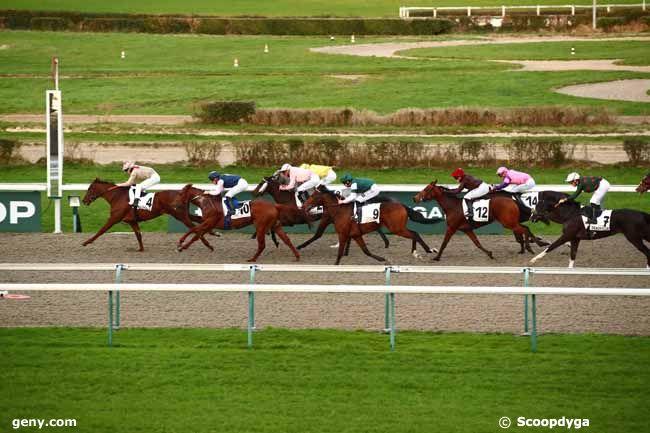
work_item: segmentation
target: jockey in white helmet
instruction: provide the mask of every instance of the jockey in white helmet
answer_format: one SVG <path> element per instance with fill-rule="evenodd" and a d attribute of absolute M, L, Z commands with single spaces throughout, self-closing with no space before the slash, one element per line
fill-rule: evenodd
<path fill-rule="evenodd" d="M 127 181 L 117 184 L 118 187 L 129 186 L 129 187 L 135 185 L 134 201 L 128 203 L 134 207 L 132 208 L 137 209 L 140 197 L 143 190 L 159 183 L 161 179 L 157 172 L 152 168 L 138 165 L 132 161 L 125 161 L 122 167 L 122 170 L 130 175 Z"/>

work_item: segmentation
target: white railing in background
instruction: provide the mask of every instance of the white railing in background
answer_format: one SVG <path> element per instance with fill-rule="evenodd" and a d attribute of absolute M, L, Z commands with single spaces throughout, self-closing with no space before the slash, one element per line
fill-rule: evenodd
<path fill-rule="evenodd" d="M 385 293 L 385 329 L 390 335 L 390 349 L 395 349 L 395 294 L 499 294 L 524 295 L 524 333 L 528 334 L 528 295 L 532 298 L 531 347 L 535 353 L 537 344 L 536 295 L 545 294 L 562 295 L 625 296 L 650 296 L 650 288 L 586 288 L 564 287 L 529 287 L 530 277 L 535 274 L 558 275 L 591 275 L 650 276 L 650 269 L 620 268 L 531 268 L 509 267 L 427 266 L 357 266 L 222 264 L 161 264 L 155 263 L 107 264 L 0 263 L 0 271 L 115 271 L 115 284 L 69 283 L 0 283 L 0 290 L 57 291 L 106 291 L 108 295 L 108 344 L 112 346 L 113 330 L 120 327 L 120 291 L 199 291 L 248 292 L 248 346 L 252 347 L 252 338 L 255 327 L 254 296 L 256 292 L 327 293 Z M 490 287 L 486 286 L 391 286 L 392 273 L 484 274 L 515 274 L 523 276 L 523 286 Z M 122 283 L 125 270 L 136 271 L 200 271 L 249 272 L 249 284 L 208 284 Z M 376 273 L 385 276 L 385 285 L 330 285 L 284 284 L 255 284 L 255 278 L 258 271 L 270 272 L 355 273 Z M 112 300 L 115 291 L 115 304 Z"/>
<path fill-rule="evenodd" d="M 439 11 L 448 11 L 463 10 L 467 12 L 467 16 L 472 16 L 472 11 L 494 11 L 501 10 L 501 17 L 505 17 L 507 9 L 532 10 L 536 10 L 536 15 L 540 16 L 543 9 L 551 9 L 555 10 L 562 9 L 570 9 L 571 15 L 575 15 L 576 9 L 593 9 L 593 5 L 531 5 L 529 6 L 485 6 L 479 7 L 473 6 L 451 7 L 399 7 L 399 17 L 404 19 L 421 18 L 428 18 L 426 17 L 410 17 L 411 12 L 425 12 L 430 11 L 433 18 L 437 17 Z M 596 8 L 605 9 L 609 13 L 614 8 L 620 9 L 623 8 L 635 8 L 640 7 L 644 12 L 646 9 L 646 1 L 638 4 L 602 4 L 596 5 Z"/>
<path fill-rule="evenodd" d="M 46 183 L 0 183 L 0 191 L 46 191 Z M 379 184 L 380 188 L 382 192 L 419 192 L 427 185 L 423 184 Z M 547 184 L 545 185 L 538 185 L 531 191 L 541 191 L 550 190 L 562 192 L 573 192 L 575 188 L 566 184 Z M 177 183 L 162 183 L 147 189 L 154 191 L 165 190 L 180 190 L 187 184 Z M 84 183 L 74 183 L 70 184 L 64 184 L 61 188 L 65 191 L 83 191 L 87 190 L 90 184 Z M 608 192 L 635 192 L 636 185 L 612 185 Z M 214 186 L 211 184 L 206 184 L 198 183 L 193 185 L 198 188 L 203 189 L 208 189 Z M 338 185 L 332 184 L 330 187 L 336 189 L 343 188 L 343 185 Z M 441 186 L 452 187 L 456 187 L 458 184 L 440 184 Z M 252 191 L 256 185 L 249 185 L 246 191 Z"/>

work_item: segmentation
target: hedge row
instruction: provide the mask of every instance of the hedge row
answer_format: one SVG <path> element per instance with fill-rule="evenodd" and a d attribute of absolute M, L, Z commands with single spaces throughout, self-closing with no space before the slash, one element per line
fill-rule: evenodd
<path fill-rule="evenodd" d="M 235 34 L 306 35 L 429 35 L 450 32 L 454 26 L 452 21 L 440 19 L 430 20 L 376 19 L 352 18 L 329 19 L 325 18 L 225 18 L 203 17 L 155 16 L 118 14 L 88 14 L 61 12 L 6 11 L 0 11 L 0 28 L 30 30 L 110 32 L 175 33 L 197 33 L 221 35 Z"/>

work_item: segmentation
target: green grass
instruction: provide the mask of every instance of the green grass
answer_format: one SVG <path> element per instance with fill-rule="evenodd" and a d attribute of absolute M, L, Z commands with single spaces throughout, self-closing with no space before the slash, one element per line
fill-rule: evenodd
<path fill-rule="evenodd" d="M 323 330 L 290 331 L 270 328 L 256 333 L 254 350 L 247 350 L 244 330 L 191 329 L 123 329 L 115 335 L 116 347 L 106 348 L 106 330 L 70 328 L 0 329 L 0 350 L 4 374 L 0 386 L 0 394 L 6 396 L 0 416 L 1 431 L 11 431 L 12 418 L 76 418 L 77 428 L 55 430 L 63 432 L 337 432 L 482 432 L 501 431 L 496 425 L 500 417 L 589 419 L 592 432 L 646 432 L 650 377 L 647 361 L 650 356 L 650 345 L 647 337 L 580 335 L 549 335 L 539 338 L 537 354 L 530 353 L 529 339 L 508 335 L 442 334 L 403 331 L 398 335 L 396 352 L 389 352 L 387 336 L 376 333 Z"/>
<path fill-rule="evenodd" d="M 486 60 L 579 60 L 618 59 L 622 60 L 619 64 L 632 65 L 650 65 L 650 53 L 647 42 L 641 41 L 611 41 L 607 42 L 585 41 L 568 42 L 501 44 L 453 47 L 427 48 L 408 50 L 399 53 L 403 55 L 421 57 L 459 59 Z M 571 55 L 571 48 L 575 48 L 575 54 Z"/>
<path fill-rule="evenodd" d="M 337 169 L 339 176 L 346 171 L 350 171 L 358 176 L 372 178 L 379 184 L 425 184 L 436 178 L 442 183 L 454 183 L 449 175 L 451 168 L 415 169 L 359 169 L 342 167 Z M 124 178 L 118 164 L 92 166 L 77 164 L 66 164 L 64 172 L 65 183 L 89 183 L 97 176 L 103 179 L 118 182 Z M 207 183 L 206 176 L 210 168 L 200 168 L 172 164 L 170 165 L 155 165 L 163 183 Z M 609 166 L 594 168 L 584 168 L 581 172 L 586 175 L 593 174 L 602 175 L 613 184 L 637 184 L 647 172 L 647 168 L 637 168 Z M 0 166 L 0 183 L 23 182 L 46 182 L 45 167 L 37 165 L 26 166 Z M 94 232 L 102 226 L 108 217 L 108 204 L 103 200 L 98 200 L 89 207 L 81 206 L 80 211 L 84 232 Z M 650 212 L 650 201 L 645 196 L 629 193 L 608 193 L 605 203 L 608 208 L 630 208 Z M 556 169 L 535 169 L 529 170 L 538 184 L 562 184 L 566 176 L 573 168 Z M 250 184 L 256 184 L 264 176 L 273 172 L 277 167 L 262 168 L 229 166 L 221 169 L 225 172 L 237 173 L 247 179 Z M 43 214 L 42 223 L 44 232 L 52 231 L 54 225 L 53 216 L 54 210 L 44 193 L 42 204 Z M 489 183 L 498 183 L 499 179 L 495 174 L 495 168 L 472 168 L 467 170 Z M 167 218 L 159 218 L 141 223 L 143 231 L 167 231 Z M 72 229 L 72 214 L 67 202 L 67 193 L 63 201 L 63 230 L 69 233 Z M 561 227 L 555 224 L 548 226 L 539 223 L 532 226 L 536 234 L 559 234 Z M 111 231 L 131 231 L 126 224 L 118 224 Z M 582 194 L 579 200 L 587 204 L 590 194 Z"/>
<path fill-rule="evenodd" d="M 3 0 L 3 9 L 95 12 L 127 13 L 201 15 L 234 16 L 336 16 L 397 17 L 400 6 L 490 6 L 513 5 L 563 5 L 567 3 L 563 0 L 440 0 L 436 1 L 418 0 L 404 2 L 400 0 L 353 1 L 343 0 L 276 0 L 272 1 L 246 0 L 231 1 L 223 0 L 191 0 L 187 1 L 169 0 L 160 0 L 152 2 L 121 0 L 106 1 L 65 0 L 50 1 L 34 0 Z M 616 0 L 616 4 L 638 3 L 638 0 Z M 592 4 L 587 0 L 577 0 L 571 4 Z"/>
<path fill-rule="evenodd" d="M 388 113 L 407 107 L 431 108 L 462 107 L 573 106 L 607 107 L 622 114 L 635 115 L 650 113 L 650 105 L 646 103 L 594 100 L 555 93 L 551 89 L 573 84 L 648 77 L 642 73 L 602 71 L 529 72 L 510 71 L 511 66 L 488 61 L 461 59 L 418 60 L 371 58 L 311 53 L 308 48 L 331 44 L 327 38 L 294 37 L 236 37 L 148 35 L 142 34 L 95 34 L 32 32 L 0 32 L 0 44 L 10 47 L 0 51 L 0 62 L 3 66 L 0 82 L 1 113 L 42 113 L 44 90 L 51 87 L 49 58 L 60 56 L 64 107 L 64 113 L 125 114 L 191 114 L 196 104 L 206 100 L 254 100 L 260 108 L 333 108 L 350 107 Z M 367 75 L 364 79 L 354 82 L 331 77 L 340 74 Z M 359 42 L 387 41 L 386 38 L 360 38 Z M 617 45 L 602 50 L 616 56 Z M 232 66 L 234 58 L 239 58 L 241 67 L 235 70 Z M 268 56 L 262 53 L 265 42 L 271 47 Z M 119 54 L 121 50 L 127 51 L 127 59 L 121 60 Z M 336 43 L 348 43 L 339 37 Z"/>

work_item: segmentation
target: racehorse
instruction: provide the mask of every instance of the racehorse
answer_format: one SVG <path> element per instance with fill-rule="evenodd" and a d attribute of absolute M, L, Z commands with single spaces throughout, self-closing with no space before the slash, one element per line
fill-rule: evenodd
<path fill-rule="evenodd" d="M 222 196 L 205 195 L 203 190 L 194 187 L 189 183 L 180 192 L 172 204 L 177 207 L 187 207 L 191 201 L 201 208 L 204 222 L 192 228 L 179 239 L 177 248 L 179 252 L 186 249 L 202 235 L 214 228 L 224 229 L 225 217 L 222 205 Z M 282 228 L 279 218 L 280 213 L 285 210 L 286 206 L 272 203 L 264 200 L 254 200 L 244 206 L 250 206 L 250 216 L 232 219 L 229 228 L 236 229 L 253 224 L 255 227 L 258 246 L 257 253 L 247 261 L 252 262 L 256 261 L 266 246 L 265 233 L 271 231 L 278 235 L 282 240 L 292 251 L 297 261 L 300 259 L 300 255 Z M 183 243 L 191 233 L 195 236 L 186 243 Z"/>
<path fill-rule="evenodd" d="M 646 192 L 650 189 L 650 171 L 641 181 L 635 190 L 637 192 L 638 192 L 642 194 Z"/>
<path fill-rule="evenodd" d="M 558 203 L 560 199 L 565 198 L 565 194 L 551 191 L 547 191 L 539 195 L 539 200 L 531 218 L 532 222 L 541 221 L 547 224 L 552 221 L 563 225 L 562 235 L 543 251 L 532 259 L 530 263 L 535 263 L 549 252 L 567 242 L 571 242 L 571 248 L 569 268 L 573 268 L 580 240 L 591 240 L 603 238 L 619 233 L 623 234 L 627 240 L 647 257 L 647 268 L 650 268 L 650 249 L 644 245 L 643 240 L 650 242 L 650 214 L 644 212 L 628 209 L 617 209 L 612 211 L 610 221 L 610 230 L 590 232 L 584 226 L 580 204 L 576 201 L 570 200 L 562 203 Z"/>
<path fill-rule="evenodd" d="M 96 178 L 90 185 L 83 199 L 84 205 L 89 205 L 101 196 L 110 204 L 110 215 L 106 223 L 97 233 L 81 245 L 85 246 L 93 242 L 113 226 L 121 221 L 130 225 L 137 238 L 140 252 L 144 251 L 141 232 L 138 222 L 152 219 L 164 214 L 173 216 L 189 228 L 193 227 L 193 222 L 200 222 L 201 218 L 195 215 L 190 215 L 187 209 L 178 209 L 171 204 L 178 194 L 178 191 L 168 190 L 157 192 L 153 201 L 151 211 L 139 209 L 135 211 L 129 203 L 129 187 L 118 187 L 113 183 Z M 201 235 L 201 240 L 208 249 L 214 250 L 207 240 Z"/>
<path fill-rule="evenodd" d="M 496 220 L 506 228 L 512 230 L 516 238 L 529 252 L 533 253 L 528 241 L 532 240 L 541 246 L 547 245 L 540 239 L 534 236 L 527 227 L 520 224 L 521 215 L 519 206 L 511 197 L 499 194 L 492 196 L 490 202 L 488 222 L 468 222 L 464 215 L 461 199 L 444 187 L 438 185 L 435 179 L 412 199 L 417 203 L 434 199 L 439 203 L 446 215 L 447 221 L 447 228 L 443 242 L 438 253 L 433 260 L 439 261 L 442 254 L 450 239 L 456 231 L 461 230 L 470 238 L 477 247 L 492 259 L 494 259 L 492 252 L 484 248 L 480 243 L 472 229 L 486 225 Z"/>
<path fill-rule="evenodd" d="M 320 218 L 320 222 L 314 235 L 308 240 L 297 246 L 299 250 L 305 247 L 321 237 L 327 227 L 332 221 L 328 216 L 315 214 L 308 214 L 298 209 L 293 192 L 286 190 L 281 190 L 278 175 L 268 177 L 264 177 L 252 192 L 255 197 L 267 193 L 272 196 L 276 203 L 284 204 L 301 212 L 286 215 L 281 215 L 282 226 L 308 223 L 312 220 Z M 389 241 L 386 235 L 379 228 L 377 232 L 384 242 L 385 248 L 389 247 Z M 349 249 L 349 241 L 346 247 L 346 256 Z"/>
<path fill-rule="evenodd" d="M 424 218 L 420 213 L 398 202 L 390 200 L 382 200 L 379 211 L 379 222 L 372 222 L 364 224 L 360 224 L 353 221 L 353 203 L 339 205 L 337 195 L 321 185 L 304 203 L 304 207 L 308 212 L 311 208 L 322 206 L 324 215 L 332 220 L 339 238 L 339 244 L 336 265 L 340 263 L 345 248 L 350 238 L 354 239 L 365 254 L 379 261 L 386 261 L 383 257 L 372 254 L 368 249 L 362 235 L 376 230 L 383 225 L 392 233 L 412 240 L 412 247 L 411 252 L 417 259 L 419 256 L 416 250 L 416 243 L 420 244 L 428 254 L 433 252 L 423 240 L 418 233 L 407 228 L 407 224 L 410 219 L 416 222 L 427 224 L 433 224 L 440 221 Z"/>

